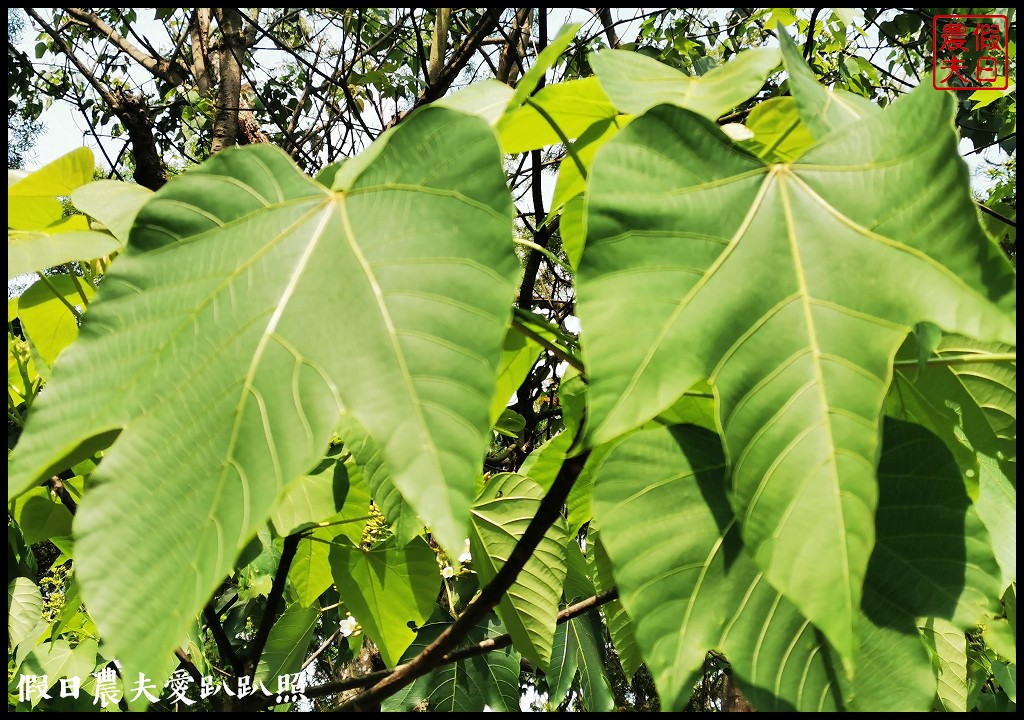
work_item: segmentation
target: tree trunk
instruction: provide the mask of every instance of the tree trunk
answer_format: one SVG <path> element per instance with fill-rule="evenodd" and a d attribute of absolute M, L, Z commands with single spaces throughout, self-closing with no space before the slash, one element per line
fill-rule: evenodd
<path fill-rule="evenodd" d="M 218 8 L 216 12 L 221 34 L 219 56 L 219 81 L 211 153 L 215 153 L 236 144 L 239 126 L 239 115 L 242 79 L 242 60 L 247 49 L 242 17 L 237 10 L 228 8 Z"/>
<path fill-rule="evenodd" d="M 722 712 L 757 712 L 743 695 L 732 675 L 731 669 L 726 669 L 724 675 L 721 688 L 722 704 Z"/>

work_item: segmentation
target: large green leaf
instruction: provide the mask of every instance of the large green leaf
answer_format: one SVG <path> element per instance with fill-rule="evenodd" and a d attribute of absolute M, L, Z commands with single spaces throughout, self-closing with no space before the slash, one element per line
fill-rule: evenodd
<path fill-rule="evenodd" d="M 113 236 L 95 231 L 85 230 L 67 232 L 29 231 L 9 231 L 8 252 L 8 279 L 30 272 L 41 271 L 54 266 L 77 260 L 88 260 L 106 256 L 122 249 L 122 245 Z M 85 221 L 84 216 L 73 216 Z"/>
<path fill-rule="evenodd" d="M 382 702 L 382 709 L 386 711 L 409 711 L 425 700 L 429 710 L 452 712 L 482 712 L 486 706 L 496 712 L 517 712 L 520 708 L 520 655 L 510 647 L 503 647 L 453 663 L 448 663 L 418 678 L 411 684 Z M 403 656 L 402 661 L 407 662 L 420 653 L 452 623 L 439 609 L 427 624 L 420 628 L 415 640 Z M 505 630 L 492 614 L 471 629 L 461 647 L 466 647 L 501 636 Z"/>
<path fill-rule="evenodd" d="M 793 97 L 777 97 L 760 103 L 752 109 L 745 122 L 746 127 L 755 134 L 753 138 L 740 144 L 768 162 L 790 162 L 795 160 L 814 143 L 814 137 L 801 119 Z"/>
<path fill-rule="evenodd" d="M 547 73 L 570 44 L 581 27 L 581 23 L 571 23 L 563 26 L 555 37 L 539 53 L 534 63 L 524 75 L 516 87 L 515 92 L 509 103 L 510 111 L 523 105 L 526 100 L 535 90 Z"/>
<path fill-rule="evenodd" d="M 692 77 L 640 53 L 623 50 L 604 49 L 590 56 L 590 62 L 604 91 L 618 110 L 627 113 L 638 114 L 659 104 L 670 103 L 689 109 L 711 119 L 716 118 L 757 93 L 780 61 L 779 50 L 772 48 L 757 48 L 744 51 L 728 63 L 713 69 L 700 77 Z"/>
<path fill-rule="evenodd" d="M 72 516 L 67 507 L 51 494 L 48 488 L 38 487 L 19 497 L 10 506 L 9 514 L 22 530 L 25 543 L 31 545 L 56 536 L 69 536 L 71 532 Z"/>
<path fill-rule="evenodd" d="M 91 149 L 82 147 L 68 153 L 27 175 L 17 182 L 8 185 L 8 227 L 21 230 L 41 230 L 61 219 L 64 210 L 58 197 L 70 195 L 73 190 L 91 181 L 94 169 L 94 158 Z"/>
<path fill-rule="evenodd" d="M 263 653 L 259 660 L 254 680 L 263 680 L 268 687 L 275 687 L 278 676 L 296 674 L 301 668 L 320 614 L 319 607 L 305 607 L 297 603 L 288 607 L 275 622 L 268 637 Z"/>
<path fill-rule="evenodd" d="M 400 548 L 392 538 L 368 551 L 354 546 L 337 537 L 330 550 L 330 562 L 335 583 L 345 604 L 380 650 L 382 659 L 392 668 L 415 638 L 417 628 L 425 623 L 434 607 L 441 579 L 434 553 L 421 537 Z"/>
<path fill-rule="evenodd" d="M 523 106 L 506 112 L 497 125 L 503 151 L 507 153 L 520 153 L 558 143 L 564 138 L 577 138 L 594 123 L 616 116 L 616 108 L 603 92 L 597 78 L 591 77 L 559 83 L 543 88 Z"/>
<path fill-rule="evenodd" d="M 986 621 L 983 634 L 986 645 L 996 651 L 1000 655 L 1016 665 L 1016 585 L 1014 581 L 1007 589 L 1002 597 L 1003 607 L 1003 615 Z"/>
<path fill-rule="evenodd" d="M 102 223 L 112 235 L 123 243 L 127 243 L 135 219 L 141 207 L 153 197 L 153 192 L 143 186 L 112 180 L 97 180 L 72 190 L 71 200 L 78 209 Z"/>
<path fill-rule="evenodd" d="M 603 606 L 602 612 L 605 617 L 609 632 L 620 662 L 627 678 L 630 682 L 643 663 L 643 657 L 636 640 L 635 628 L 620 600 L 614 600 Z M 592 528 L 587 540 L 593 544 L 594 562 L 597 571 L 596 578 L 599 590 L 603 592 L 615 588 L 613 571 L 607 552 L 600 541 L 599 532 Z"/>
<path fill-rule="evenodd" d="M 579 684 L 581 698 L 586 712 L 611 712 L 615 706 L 614 697 L 605 672 L 602 633 L 600 623 L 592 612 L 571 619 L 565 623 L 566 643 L 576 654 L 576 663 L 579 669 Z"/>
<path fill-rule="evenodd" d="M 855 615 L 856 647 L 849 671 L 815 626 L 770 584 L 745 551 L 724 487 L 724 459 L 710 432 L 687 426 L 643 431 L 621 441 L 602 464 L 595 489 L 595 513 L 625 608 L 634 621 L 636 636 L 666 709 L 683 708 L 709 648 L 724 652 L 752 702 L 760 710 L 927 710 L 937 688 L 930 661 L 917 634 L 916 616 L 934 609 L 961 622 L 978 609 L 978 592 L 989 587 L 995 567 L 985 540 L 974 537 L 978 530 L 954 462 L 939 440 L 925 430 L 902 422 L 887 427 L 880 477 L 879 542 L 872 557 L 865 597 L 866 614 Z M 914 498 L 916 519 L 908 520 L 907 498 Z M 902 572 L 903 586 L 896 584 L 896 572 Z"/>
<path fill-rule="evenodd" d="M 297 602 L 306 607 L 312 606 L 318 599 L 333 583 L 329 558 L 332 544 L 339 533 L 337 528 L 317 528 L 299 540 L 289 573 L 289 579 L 295 591 Z"/>
<path fill-rule="evenodd" d="M 67 639 L 57 638 L 36 646 L 26 658 L 19 671 L 23 674 L 43 678 L 49 688 L 57 684 L 59 679 L 75 677 L 86 681 L 97 666 L 98 643 L 92 639 L 83 639 L 73 649 Z"/>
<path fill-rule="evenodd" d="M 490 420 L 493 425 L 502 414 L 514 394 L 523 383 L 536 361 L 541 351 L 541 346 L 511 326 L 506 333 L 495 389 L 490 408 Z"/>
<path fill-rule="evenodd" d="M 290 535 L 313 524 L 329 523 L 332 528 L 343 533 L 356 544 L 360 542 L 370 511 L 370 493 L 360 472 L 349 473 L 347 464 L 340 459 L 341 448 L 336 446 L 330 450 L 326 458 L 308 475 L 291 485 L 280 502 L 274 508 L 271 519 L 279 535 Z"/>
<path fill-rule="evenodd" d="M 559 608 L 558 603 L 566 574 L 565 555 L 566 529 L 564 521 L 559 517 L 542 539 L 538 546 L 498 605 L 497 612 L 518 650 L 539 667 L 547 667 L 551 658 L 552 640 Z M 534 516 L 545 493 L 539 485 L 520 475 L 501 473 L 489 479 L 474 504 L 470 537 L 474 566 L 483 584 L 489 582 L 506 562 Z"/>
<path fill-rule="evenodd" d="M 67 275 L 58 275 L 35 281 L 18 299 L 18 314 L 23 328 L 39 356 L 51 368 L 54 364 L 58 355 L 77 338 L 79 330 L 78 321 L 67 305 L 75 306 L 81 315 L 88 301 L 95 293 L 93 287 L 84 279 Z"/>
<path fill-rule="evenodd" d="M 926 88 L 903 97 L 886 112 L 845 126 L 791 164 L 768 165 L 736 149 L 714 124 L 682 109 L 661 106 L 635 121 L 599 151 L 590 178 L 587 246 L 578 272 L 579 306 L 590 385 L 589 445 L 603 443 L 657 415 L 697 381 L 709 377 L 720 399 L 719 415 L 734 476 L 732 505 L 741 519 L 745 544 L 770 581 L 820 627 L 846 658 L 853 654 L 853 622 L 872 545 L 880 416 L 895 351 L 916 322 L 929 319 L 950 332 L 1015 342 L 1015 277 L 1007 261 L 980 228 L 950 122 L 951 100 Z"/>
<path fill-rule="evenodd" d="M 395 485 L 391 472 L 380 447 L 361 424 L 351 414 L 345 414 L 339 422 L 338 432 L 353 457 L 350 463 L 350 475 L 354 471 L 358 473 L 368 488 L 373 501 L 388 522 L 394 535 L 401 544 L 409 542 L 423 530 L 423 523 Z M 359 542 L 353 538 L 354 544 Z"/>
<path fill-rule="evenodd" d="M 79 339 L 68 351 L 32 414 L 9 466 L 9 497 L 123 433 L 102 461 L 75 519 L 84 597 L 113 653 L 143 670 L 173 650 L 185 628 L 230 568 L 239 549 L 265 521 L 279 495 L 320 460 L 343 409 L 358 419 L 380 446 L 394 482 L 444 546 L 462 547 L 480 460 L 489 439 L 488 407 L 519 265 L 510 241 L 512 206 L 493 132 L 483 119 L 429 107 L 404 122 L 338 171 L 333 192 L 304 176 L 284 153 L 270 146 L 231 149 L 168 183 L 139 213 L 128 250 L 108 274 Z"/>

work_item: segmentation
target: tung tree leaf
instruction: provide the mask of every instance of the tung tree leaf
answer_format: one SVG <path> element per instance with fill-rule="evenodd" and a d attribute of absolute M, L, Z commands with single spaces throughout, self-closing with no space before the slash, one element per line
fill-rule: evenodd
<path fill-rule="evenodd" d="M 988 534 L 968 496 L 953 456 L 937 436 L 921 426 L 894 420 L 885 421 L 885 450 L 878 466 L 880 493 L 876 517 L 877 541 L 866 578 L 863 609 L 877 624 L 909 629 L 918 617 L 934 617 L 951 622 L 963 630 L 973 629 L 989 614 L 998 614 L 998 601 L 1003 589 L 999 567 L 994 556 Z"/>
<path fill-rule="evenodd" d="M 75 306 L 80 312 L 84 312 L 87 300 L 93 297 L 95 290 L 87 280 L 67 275 L 58 275 L 35 281 L 18 299 L 18 314 L 24 330 L 39 356 L 49 367 L 53 366 L 59 354 L 75 340 L 79 332 L 78 322 L 67 305 Z"/>
<path fill-rule="evenodd" d="M 925 87 L 902 98 L 887 111 L 844 126 L 792 164 L 768 165 L 737 149 L 714 124 L 680 108 L 660 106 L 637 119 L 598 152 L 590 178 L 587 246 L 578 272 L 579 306 L 590 385 L 589 445 L 601 444 L 652 419 L 701 378 L 709 378 L 718 395 L 720 423 L 733 472 L 732 506 L 740 519 L 745 544 L 770 581 L 815 622 L 847 659 L 852 656 L 861 585 L 872 546 L 880 417 L 895 351 L 916 322 L 929 319 L 947 331 L 1015 343 L 1015 277 L 1009 264 L 980 227 L 950 121 L 952 100 Z"/>
<path fill-rule="evenodd" d="M 426 108 L 340 168 L 331 191 L 302 174 L 284 152 L 269 146 L 230 149 L 167 184 L 138 212 L 128 249 L 107 276 L 78 341 L 68 350 L 32 415 L 9 465 L 9 498 L 123 433 L 104 458 L 76 518 L 76 556 L 85 599 L 114 655 L 143 671 L 172 652 L 193 617 L 232 566 L 235 556 L 267 518 L 278 496 L 319 461 L 343 410 L 358 419 L 380 446 L 394 482 L 445 547 L 462 547 L 479 464 L 489 438 L 488 408 L 519 266 L 511 242 L 512 206 L 493 131 L 484 120 L 441 108 Z"/>
<path fill-rule="evenodd" d="M 670 103 L 689 109 L 711 119 L 715 119 L 759 91 L 767 78 L 780 62 L 779 50 L 772 48 L 756 48 L 742 51 L 730 62 L 713 69 L 700 77 L 691 77 L 673 68 L 640 53 L 623 50 L 606 49 L 590 55 L 589 61 L 604 91 L 618 110 L 626 113 L 639 114 L 659 104 Z"/>
<path fill-rule="evenodd" d="M 112 235 L 123 243 L 127 243 L 132 226 L 140 208 L 154 196 L 152 191 L 140 185 L 111 180 L 96 180 L 74 190 L 71 194 L 71 200 L 78 209 L 105 225 Z"/>
<path fill-rule="evenodd" d="M 610 119 L 616 115 L 616 108 L 603 92 L 597 78 L 589 77 L 560 83 L 543 88 L 524 105 L 514 110 L 509 110 L 497 124 L 502 150 L 507 153 L 519 153 L 559 143 L 562 137 L 576 138 L 598 121 Z"/>
<path fill-rule="evenodd" d="M 791 37 L 780 27 L 778 32 L 784 65 L 789 75 L 790 89 L 803 122 L 815 138 L 823 137 L 833 130 L 877 112 L 879 108 L 865 98 L 844 90 L 831 91 L 819 84 Z"/>
<path fill-rule="evenodd" d="M 859 611 L 854 619 L 857 643 L 851 675 L 847 675 L 838 653 L 809 619 L 771 585 L 746 552 L 724 488 L 724 458 L 711 433 L 691 425 L 637 432 L 616 445 L 600 468 L 595 488 L 595 514 L 623 604 L 634 624 L 636 639 L 655 680 L 664 709 L 684 708 L 708 649 L 724 652 L 752 704 L 760 710 L 929 710 L 937 682 L 912 616 L 893 603 L 888 612 L 881 611 L 887 587 L 869 588 L 865 592 L 880 600 L 874 614 L 885 623 L 880 625 Z M 938 514 L 940 526 L 911 525 L 909 534 L 875 551 L 885 568 L 897 561 L 917 578 L 928 575 L 935 562 L 926 547 L 935 534 L 964 537 L 964 511 L 959 516 Z M 957 584 L 955 572 L 942 588 L 928 580 L 914 586 L 935 607 Z M 956 475 L 942 474 L 952 465 L 947 452 L 936 471 L 945 494 L 964 492 Z M 904 447 L 896 427 L 895 443 L 885 449 L 898 471 Z M 918 448 L 929 457 L 943 457 L 942 444 L 932 436 L 932 443 Z M 964 567 L 984 557 L 984 549 L 961 559 L 959 587 L 963 588 Z M 880 519 L 907 512 L 897 504 L 886 517 L 884 505 L 879 511 Z M 896 471 L 881 480 L 887 485 L 904 482 Z M 897 534 L 892 522 L 885 518 L 884 524 Z M 915 484 L 909 490 L 923 497 Z"/>
<path fill-rule="evenodd" d="M 77 188 L 91 181 L 94 169 L 94 156 L 89 148 L 82 147 L 68 153 L 13 183 L 9 174 L 8 197 L 8 227 L 20 230 L 41 230 L 61 219 L 63 210 L 59 197 L 68 195 Z"/>
<path fill-rule="evenodd" d="M 754 138 L 740 144 L 768 162 L 782 161 L 787 162 L 795 160 L 814 143 L 814 138 L 801 119 L 793 97 L 777 97 L 764 101 L 753 108 L 747 118 L 745 126 L 754 133 Z"/>
<path fill-rule="evenodd" d="M 941 438 L 957 460 L 980 517 L 987 527 L 1006 582 L 1016 577 L 1016 365 L 1010 358 L 1013 348 L 997 343 L 986 343 L 955 335 L 944 335 L 938 343 L 931 363 L 921 366 L 908 360 L 914 356 L 914 342 L 909 338 L 897 357 L 904 358 L 897 366 L 887 405 L 887 413 L 896 418 L 913 421 L 929 429 Z"/>
<path fill-rule="evenodd" d="M 550 661 L 559 599 L 566 574 L 565 545 L 567 532 L 564 521 L 560 518 L 545 534 L 537 548 L 498 605 L 497 612 L 518 650 L 539 667 L 547 667 Z M 489 479 L 474 504 L 470 537 L 474 567 L 484 585 L 491 580 L 505 563 L 535 514 L 545 491 L 533 481 L 520 475 L 501 473 Z"/>
<path fill-rule="evenodd" d="M 44 270 L 51 267 L 75 260 L 88 260 L 109 255 L 122 249 L 122 245 L 111 235 L 89 230 L 78 230 L 69 232 L 35 231 L 9 231 L 8 250 L 8 279 L 26 273 Z M 84 216 L 73 216 L 85 221 Z"/>
<path fill-rule="evenodd" d="M 271 630 L 263 653 L 259 660 L 254 680 L 262 680 L 269 688 L 276 682 L 278 677 L 298 672 L 302 665 L 320 614 L 319 607 L 305 607 L 301 604 L 295 603 L 287 608 L 275 622 Z"/>
<path fill-rule="evenodd" d="M 38 586 L 30 579 L 26 577 L 15 577 L 9 581 L 8 594 L 9 617 L 8 622 L 9 651 L 20 643 L 32 635 L 33 631 L 41 621 L 43 606 L 42 597 Z"/>
<path fill-rule="evenodd" d="M 382 659 L 390 667 L 394 666 L 416 636 L 416 631 L 430 616 L 441 580 L 434 553 L 421 537 L 401 548 L 391 539 L 369 550 L 354 547 L 337 537 L 330 550 L 330 562 L 334 579 L 340 594 L 346 605 L 380 650 Z"/>

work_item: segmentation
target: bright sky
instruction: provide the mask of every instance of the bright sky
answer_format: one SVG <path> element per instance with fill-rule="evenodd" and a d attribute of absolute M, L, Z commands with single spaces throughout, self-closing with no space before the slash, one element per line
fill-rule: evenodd
<path fill-rule="evenodd" d="M 83 145 L 93 149 L 98 163 L 106 165 L 96 140 L 89 131 L 84 118 L 67 103 L 57 103 L 43 113 L 42 120 L 46 128 L 38 138 L 36 145 L 26 156 L 26 169 L 35 169 Z M 980 190 L 991 184 L 984 172 L 989 163 L 1004 162 L 1006 155 L 997 146 L 980 153 L 974 153 L 965 157 L 971 172 L 973 186 Z M 592 14 L 585 8 L 554 9 L 549 21 L 549 35 L 553 38 L 561 24 L 571 22 L 585 22 L 592 19 Z M 150 33 L 158 46 L 167 38 L 161 23 L 147 17 L 149 13 L 140 13 L 139 28 L 141 34 Z M 26 17 L 26 25 L 19 45 L 31 58 L 35 58 L 34 49 L 37 38 L 30 21 Z M 616 28 L 625 43 L 634 39 L 640 24 L 633 22 Z M 115 139 L 107 149 L 114 156 L 119 150 L 123 141 Z M 972 148 L 971 143 L 965 140 L 961 146 L 961 153 L 968 153 Z M 145 72 L 141 70 L 140 81 L 149 78 Z M 805 17 L 806 11 L 798 14 Z"/>

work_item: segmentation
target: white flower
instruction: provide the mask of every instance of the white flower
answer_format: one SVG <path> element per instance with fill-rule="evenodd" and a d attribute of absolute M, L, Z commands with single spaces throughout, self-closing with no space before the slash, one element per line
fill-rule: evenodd
<path fill-rule="evenodd" d="M 447 566 L 442 569 L 441 574 L 443 578 L 448 579 L 454 577 L 455 573 L 454 567 Z"/>
<path fill-rule="evenodd" d="M 340 621 L 339 626 L 340 634 L 344 637 L 348 637 L 356 633 L 359 627 L 358 623 L 355 618 L 348 614 L 348 616 Z"/>
<path fill-rule="evenodd" d="M 736 141 L 742 141 L 750 139 L 754 137 L 754 133 L 744 125 L 737 123 L 729 123 L 721 126 L 721 130 L 732 139 Z"/>
<path fill-rule="evenodd" d="M 459 563 L 464 564 L 471 563 L 472 559 L 471 551 L 467 550 L 460 555 L 458 559 Z"/>

